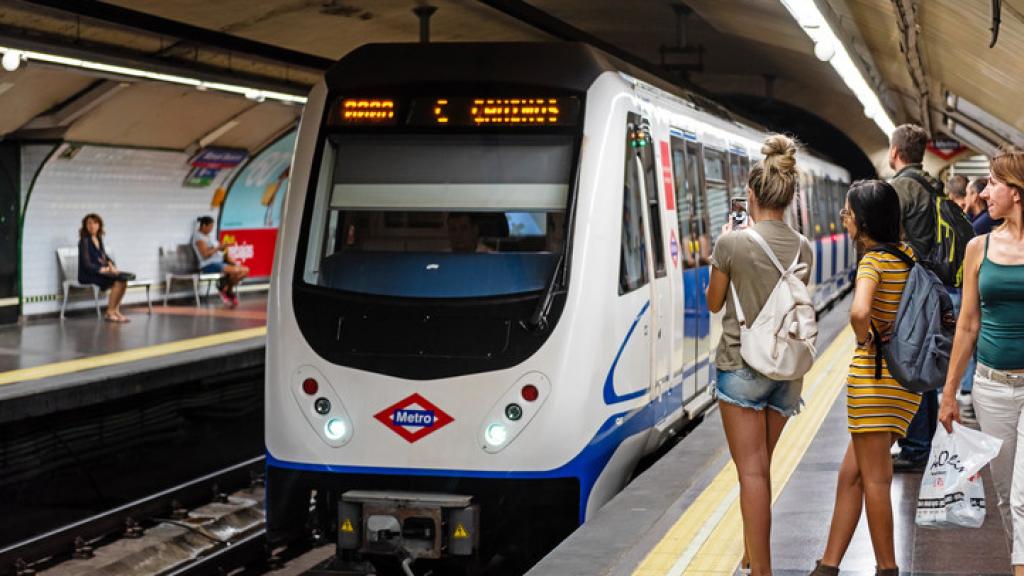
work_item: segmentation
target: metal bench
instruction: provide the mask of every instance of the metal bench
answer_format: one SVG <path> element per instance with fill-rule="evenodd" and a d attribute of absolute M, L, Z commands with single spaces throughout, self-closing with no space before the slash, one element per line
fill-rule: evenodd
<path fill-rule="evenodd" d="M 83 284 L 77 281 L 78 273 L 78 246 L 58 247 L 56 252 L 62 277 L 62 283 L 63 297 L 60 312 L 60 318 L 64 319 L 66 306 L 69 299 L 70 289 L 88 289 L 92 290 L 97 317 L 101 317 L 100 304 L 99 300 L 101 291 L 98 285 L 90 284 Z M 127 288 L 145 286 L 148 312 L 152 313 L 152 304 L 150 296 L 151 280 L 143 280 L 138 279 L 127 282 Z"/>
<path fill-rule="evenodd" d="M 191 281 L 196 307 L 201 306 L 200 295 L 200 284 L 206 281 L 206 288 L 205 297 L 209 296 L 212 284 L 220 278 L 221 274 L 217 273 L 199 273 L 198 268 L 198 261 L 191 246 L 186 244 L 176 246 L 175 250 L 166 252 L 161 247 L 161 254 L 162 268 L 169 271 L 165 274 L 165 285 L 163 301 L 163 305 L 166 306 L 173 281 Z"/>

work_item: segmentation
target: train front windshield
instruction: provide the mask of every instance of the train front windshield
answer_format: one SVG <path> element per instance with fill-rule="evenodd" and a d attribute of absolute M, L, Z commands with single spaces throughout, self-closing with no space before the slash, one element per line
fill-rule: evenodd
<path fill-rule="evenodd" d="M 401 133 L 392 131 L 384 134 L 361 132 L 328 134 L 320 167 L 303 276 L 305 283 L 350 293 L 403 298 L 473 298 L 507 296 L 541 291 L 549 283 L 562 249 L 576 137 L 568 134 L 511 132 Z"/>

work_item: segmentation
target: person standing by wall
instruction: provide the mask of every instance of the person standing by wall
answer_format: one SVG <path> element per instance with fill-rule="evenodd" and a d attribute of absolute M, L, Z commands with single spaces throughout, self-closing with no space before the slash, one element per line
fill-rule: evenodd
<path fill-rule="evenodd" d="M 1002 440 L 1002 448 L 991 464 L 992 477 L 997 493 L 998 506 L 1011 549 L 1011 561 L 1015 576 L 1024 576 L 1024 443 L 1019 440 L 1024 432 L 1024 281 L 1024 149 L 1013 148 L 992 159 L 990 177 L 982 195 L 993 218 L 1002 219 L 1004 223 L 992 232 L 975 238 L 969 243 L 966 256 L 963 308 L 958 322 L 938 420 L 950 432 L 952 421 L 960 419 L 959 407 L 955 397 L 957 385 L 977 346 L 977 361 L 972 399 L 981 430 Z"/>
<path fill-rule="evenodd" d="M 712 271 L 706 295 L 709 309 L 716 313 L 724 308 L 723 333 L 715 358 L 718 374 L 715 388 L 731 455 L 739 475 L 741 508 L 750 574 L 760 576 L 771 575 L 770 543 L 771 501 L 770 464 L 773 450 L 789 417 L 795 415 L 801 407 L 802 380 L 774 381 L 748 367 L 740 353 L 740 326 L 734 300 L 727 297 L 731 283 L 746 319 L 756 319 L 780 278 L 780 271 L 750 232 L 724 231 L 715 245 L 711 257 Z M 813 252 L 808 241 L 784 222 L 784 214 L 795 196 L 799 176 L 796 166 L 796 143 L 783 135 L 772 135 L 762 145 L 763 158 L 751 168 L 746 188 L 750 215 L 754 222 L 750 229 L 762 238 L 779 262 L 791 263 L 796 260 L 805 265 L 799 280 L 809 283 Z"/>

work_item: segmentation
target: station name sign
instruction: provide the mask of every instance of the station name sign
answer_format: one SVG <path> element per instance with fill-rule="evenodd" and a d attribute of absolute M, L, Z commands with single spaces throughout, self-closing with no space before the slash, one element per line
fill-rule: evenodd
<path fill-rule="evenodd" d="M 546 97 L 539 95 L 500 97 L 461 96 L 417 97 L 405 100 L 389 98 L 342 98 L 335 105 L 329 117 L 329 123 L 336 126 L 395 126 L 402 125 L 414 127 L 506 127 L 569 126 L 577 124 L 580 110 L 579 98 L 573 97 Z"/>
<path fill-rule="evenodd" d="M 228 148 L 204 148 L 195 155 L 190 162 L 191 166 L 195 168 L 205 168 L 217 170 L 233 168 L 237 166 L 245 160 L 248 156 L 248 152 L 244 150 Z"/>

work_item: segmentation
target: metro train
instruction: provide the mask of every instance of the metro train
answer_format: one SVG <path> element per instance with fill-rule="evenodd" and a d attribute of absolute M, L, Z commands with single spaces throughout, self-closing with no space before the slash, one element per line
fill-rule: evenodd
<path fill-rule="evenodd" d="M 397 554 L 412 558 L 472 557 L 519 545 L 523 535 L 550 547 L 621 490 L 640 461 L 712 405 L 713 353 L 721 326 L 704 301 L 711 249 L 729 217 L 731 198 L 744 196 L 747 173 L 767 133 L 705 99 L 655 79 L 586 45 L 569 43 L 367 44 L 341 59 L 313 89 L 302 117 L 275 261 L 270 302 L 266 375 L 267 524 L 271 543 L 297 537 L 312 524 L 329 531 L 343 553 Z M 812 281 L 815 305 L 823 309 L 848 286 L 855 257 L 838 217 L 849 178 L 847 171 L 806 151 L 797 158 L 803 181 L 787 218 L 817 249 Z"/>

